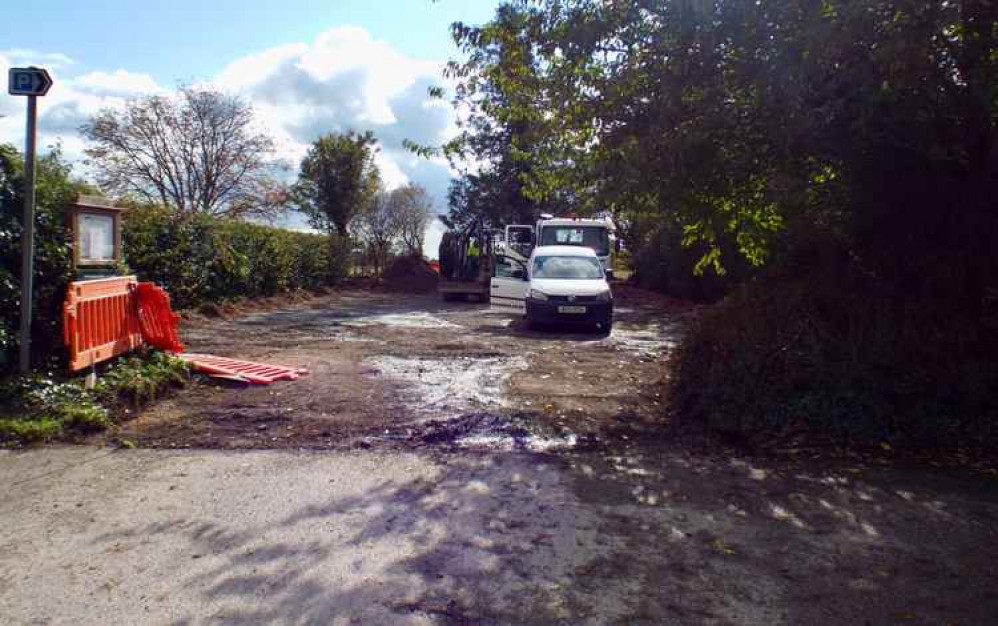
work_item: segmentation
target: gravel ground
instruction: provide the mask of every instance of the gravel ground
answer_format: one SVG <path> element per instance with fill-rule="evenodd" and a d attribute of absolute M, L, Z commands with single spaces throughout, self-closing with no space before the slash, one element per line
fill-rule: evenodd
<path fill-rule="evenodd" d="M 312 374 L 298 381 L 259 388 L 195 386 L 161 403 L 113 436 L 135 440 L 141 450 L 114 450 L 95 440 L 92 445 L 0 453 L 0 472 L 8 486 L 0 510 L 0 622 L 6 624 L 602 624 L 612 625 L 935 624 L 986 625 L 998 623 L 998 481 L 991 473 L 903 468 L 890 463 L 752 459 L 723 448 L 696 448 L 664 436 L 660 402 L 668 381 L 667 358 L 691 309 L 633 293 L 619 299 L 621 314 L 612 336 L 525 331 L 478 305 L 445 305 L 420 297 L 344 293 L 288 308 L 229 320 L 194 320 L 183 331 L 193 350 L 307 366 Z"/>

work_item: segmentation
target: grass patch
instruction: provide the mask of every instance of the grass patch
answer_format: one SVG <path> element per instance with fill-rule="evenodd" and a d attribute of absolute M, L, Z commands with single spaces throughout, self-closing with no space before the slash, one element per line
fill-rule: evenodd
<path fill-rule="evenodd" d="M 22 445 L 48 441 L 78 434 L 100 431 L 112 426 L 134 410 L 162 395 L 170 389 L 184 385 L 190 379 L 186 362 L 159 351 L 150 351 L 116 360 L 100 369 L 95 387 L 87 390 L 82 377 L 64 379 L 48 374 L 11 379 L 0 383 L 0 428 L 0 445 Z"/>
<path fill-rule="evenodd" d="M 63 422 L 47 417 L 37 418 L 0 418 L 0 442 L 37 443 L 47 441 L 63 433 Z"/>

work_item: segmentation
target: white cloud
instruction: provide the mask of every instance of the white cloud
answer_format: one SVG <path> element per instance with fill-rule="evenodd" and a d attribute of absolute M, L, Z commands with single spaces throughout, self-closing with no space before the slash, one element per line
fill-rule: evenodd
<path fill-rule="evenodd" d="M 145 93 L 165 92 L 148 74 L 134 73 L 119 69 L 111 72 L 97 71 L 74 77 L 59 65 L 40 60 L 36 64 L 47 66 L 53 79 L 53 85 L 49 92 L 38 101 L 38 139 L 40 150 L 59 143 L 67 159 L 81 162 L 85 145 L 79 134 L 79 127 L 102 108 L 122 107 L 128 98 Z M 22 148 L 24 141 L 25 98 L 7 95 L 4 91 L 0 97 L 0 142 L 10 143 Z M 22 55 L 33 51 L 0 51 L 0 72 L 5 76 L 8 68 L 19 64 L 17 57 L 10 52 Z M 52 59 L 69 58 L 56 53 L 32 53 L 40 59 Z M 77 172 L 84 173 L 81 166 Z"/>
<path fill-rule="evenodd" d="M 219 87 L 241 93 L 252 101 L 262 128 L 277 140 L 284 158 L 296 163 L 304 156 L 308 144 L 327 131 L 374 131 L 382 147 L 377 159 L 385 183 L 389 188 L 416 181 L 426 187 L 433 197 L 438 211 L 445 207 L 447 186 L 453 174 L 443 159 L 428 160 L 417 157 L 402 147 L 406 138 L 429 146 L 443 143 L 457 131 L 450 104 L 429 96 L 428 88 L 446 83 L 441 76 L 442 63 L 406 57 L 386 42 L 372 37 L 366 30 L 356 27 L 338 27 L 325 32 L 309 44 L 297 43 L 280 46 L 247 56 L 230 64 L 212 82 Z"/>
<path fill-rule="evenodd" d="M 373 131 L 382 147 L 376 159 L 389 188 L 415 181 L 428 188 L 439 211 L 445 207 L 447 186 L 452 174 L 445 161 L 420 159 L 403 148 L 405 138 L 430 146 L 442 143 L 455 134 L 455 118 L 448 104 L 428 96 L 428 87 L 446 84 L 441 75 L 442 62 L 404 56 L 388 42 L 376 38 L 363 28 L 347 26 L 330 29 L 311 42 L 290 43 L 237 58 L 206 84 L 246 97 L 253 104 L 259 128 L 276 140 L 280 157 L 297 165 L 311 143 L 323 133 L 348 130 Z M 122 106 L 127 98 L 146 93 L 167 91 L 148 74 L 109 68 L 74 76 L 66 69 L 74 61 L 61 54 L 22 50 L 0 51 L 0 69 L 22 62 L 44 63 L 54 71 L 55 85 L 40 104 L 39 130 L 41 146 L 61 138 L 67 157 L 80 158 L 83 146 L 77 128 L 101 108 Z M 23 144 L 23 104 L 4 94 L 0 102 L 0 134 L 0 141 Z M 440 235 L 438 223 L 433 228 L 434 239 Z"/>
<path fill-rule="evenodd" d="M 142 73 L 134 73 L 119 69 L 112 72 L 96 71 L 85 74 L 71 81 L 72 85 L 82 90 L 97 94 L 132 96 L 151 93 L 156 93 L 165 91 L 150 75 Z"/>
<path fill-rule="evenodd" d="M 0 50 L 0 57 L 5 57 L 13 66 L 30 65 L 45 67 L 49 69 L 60 69 L 66 66 L 76 64 L 73 59 L 64 54 L 42 52 L 31 49 L 23 48 Z"/>

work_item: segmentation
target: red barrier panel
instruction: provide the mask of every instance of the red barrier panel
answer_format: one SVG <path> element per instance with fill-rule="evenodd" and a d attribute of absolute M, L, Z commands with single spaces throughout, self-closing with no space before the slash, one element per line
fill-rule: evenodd
<path fill-rule="evenodd" d="M 138 317 L 141 328 L 142 335 L 145 341 L 157 349 L 175 353 L 183 352 L 184 347 L 179 339 L 177 328 L 180 316 L 171 310 L 169 294 L 153 282 L 142 282 L 137 285 L 134 291 L 137 304 Z"/>
<path fill-rule="evenodd" d="M 133 292 L 137 283 L 135 276 L 129 276 L 70 283 L 64 307 L 64 340 L 69 352 L 69 366 L 71 371 L 77 371 L 134 349 L 143 343 Z"/>
<path fill-rule="evenodd" d="M 295 380 L 301 376 L 308 373 L 307 369 L 231 359 L 204 354 L 188 354 L 178 354 L 177 356 L 191 363 L 195 370 L 209 375 L 246 381 L 257 384 L 267 384 L 280 380 Z"/>

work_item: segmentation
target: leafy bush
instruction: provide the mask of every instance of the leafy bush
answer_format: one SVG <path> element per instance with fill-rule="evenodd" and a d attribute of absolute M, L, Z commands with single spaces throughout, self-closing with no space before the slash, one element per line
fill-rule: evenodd
<path fill-rule="evenodd" d="M 674 406 L 687 424 L 704 425 L 713 431 L 759 443 L 778 441 L 784 436 L 822 432 L 844 441 L 902 440 L 914 446 L 964 446 L 993 447 L 998 445 L 998 373 L 993 356 L 998 352 L 998 331 L 985 329 L 976 319 L 939 313 L 933 302 L 893 291 L 851 260 L 834 263 L 825 258 L 806 268 L 776 272 L 742 287 L 696 323 L 678 353 Z"/>
<path fill-rule="evenodd" d="M 0 418 L 0 442 L 10 441 L 21 443 L 36 443 L 51 440 L 63 432 L 63 422 L 47 417 L 31 418 Z"/>
<path fill-rule="evenodd" d="M 160 351 L 154 351 L 145 356 L 131 356 L 120 359 L 103 374 L 94 390 L 94 395 L 105 403 L 126 402 L 132 406 L 139 406 L 155 399 L 163 390 L 173 386 L 183 386 L 188 378 L 188 367 L 187 362 Z"/>
<path fill-rule="evenodd" d="M 67 431 L 86 432 L 103 429 L 111 424 L 107 409 L 103 406 L 85 389 L 81 380 L 60 381 L 48 376 L 35 375 L 31 377 L 9 380 L 0 391 L 0 405 L 9 417 L 0 420 L 0 442 L 9 441 L 28 443 L 52 439 Z"/>
<path fill-rule="evenodd" d="M 36 194 L 32 348 L 34 365 L 53 365 L 62 348 L 61 307 L 72 272 L 70 233 L 67 227 L 66 209 L 79 194 L 90 190 L 87 186 L 70 178 L 70 169 L 57 149 L 38 159 L 36 170 Z M 17 353 L 16 337 L 20 319 L 21 221 L 23 206 L 23 186 L 24 164 L 16 149 L 8 145 L 0 145 L 0 374 L 14 367 Z"/>
<path fill-rule="evenodd" d="M 202 216 L 179 217 L 166 208 L 140 206 L 126 212 L 123 242 L 126 261 L 129 267 L 142 280 L 156 281 L 168 291 L 176 307 L 191 307 L 205 302 L 240 297 L 267 296 L 294 289 L 312 289 L 335 282 L 346 275 L 345 261 L 340 258 L 349 251 L 349 244 L 334 236 L 295 232 L 247 222 Z"/>
<path fill-rule="evenodd" d="M 655 290 L 672 297 L 704 301 L 715 301 L 724 296 L 732 287 L 745 281 L 755 270 L 742 256 L 729 252 L 722 252 L 720 260 L 726 271 L 720 275 L 712 268 L 707 268 L 700 274 L 694 273 L 694 269 L 707 252 L 706 245 L 683 246 L 680 226 L 668 220 L 659 220 L 645 233 L 634 237 L 632 263 L 636 282 L 643 287 Z"/>

